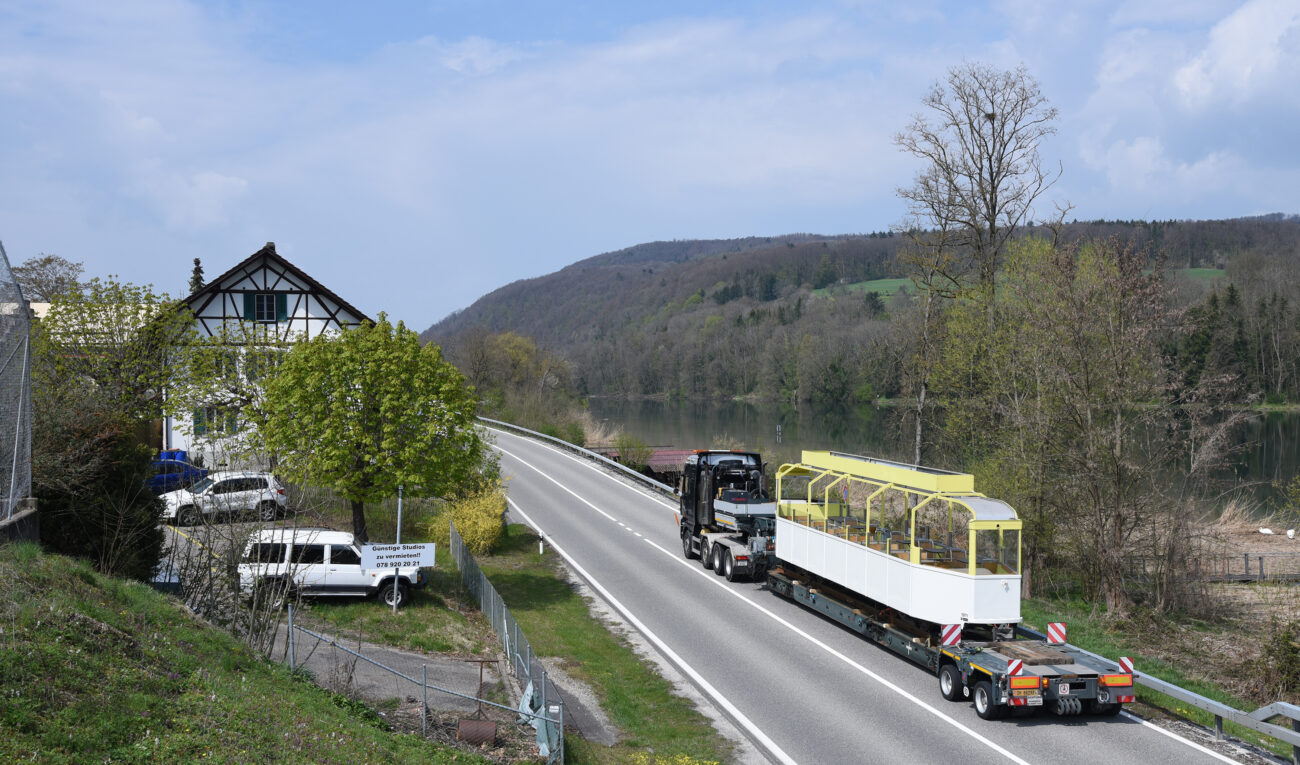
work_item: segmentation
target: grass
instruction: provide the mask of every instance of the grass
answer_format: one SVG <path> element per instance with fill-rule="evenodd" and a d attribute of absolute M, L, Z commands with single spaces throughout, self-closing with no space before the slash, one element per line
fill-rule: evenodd
<path fill-rule="evenodd" d="M 1136 672 L 1156 677 L 1208 698 L 1248 712 L 1254 710 L 1257 705 L 1231 694 L 1207 678 L 1190 674 L 1182 667 L 1204 665 L 1192 655 L 1178 667 L 1146 651 L 1144 640 L 1160 641 L 1161 629 L 1193 629 L 1207 632 L 1214 628 L 1204 623 L 1172 623 L 1145 629 L 1130 623 L 1118 624 L 1096 608 L 1096 603 L 1079 598 L 1039 599 L 1022 599 L 1021 611 L 1025 626 L 1043 632 L 1048 622 L 1063 621 L 1067 624 L 1069 643 L 1114 660 L 1121 656 L 1132 657 Z M 1214 725 L 1214 716 L 1157 691 L 1138 685 L 1135 689 L 1139 703 L 1159 715 L 1183 718 L 1212 729 Z M 1255 731 L 1224 720 L 1224 730 L 1226 734 L 1286 757 L 1291 756 L 1291 747 Z"/>
<path fill-rule="evenodd" d="M 262 660 L 233 637 L 193 617 L 176 602 L 139 583 L 103 577 L 84 562 L 44 553 L 34 544 L 0 546 L 0 762 L 35 759 L 49 763 L 97 761 L 143 762 L 212 760 L 222 762 L 301 761 L 332 762 L 487 762 L 481 758 L 390 731 L 374 711 L 321 689 L 279 666 Z"/>
<path fill-rule="evenodd" d="M 538 655 L 563 658 L 566 672 L 592 685 L 610 719 L 627 736 L 619 745 L 609 748 L 574 738 L 571 745 L 566 738 L 567 761 L 574 763 L 693 763 L 725 760 L 730 754 L 730 746 L 688 700 L 674 694 L 672 686 L 638 657 L 628 641 L 613 634 L 591 614 L 585 601 L 559 573 L 559 559 L 549 550 L 538 554 L 538 538 L 526 526 L 510 525 L 507 536 L 495 555 L 479 557 L 480 566 L 503 598 Z"/>
<path fill-rule="evenodd" d="M 878 292 L 882 298 L 895 294 L 901 287 L 907 286 L 908 290 L 912 289 L 912 280 L 908 278 L 887 278 L 822 288 L 812 291 L 815 296 L 827 296 L 838 290 L 845 290 L 856 293 Z"/>
<path fill-rule="evenodd" d="M 620 744 L 610 748 L 569 733 L 566 737 L 566 761 L 570 763 L 624 763 L 630 765 L 688 765 L 725 760 L 731 747 L 689 701 L 674 694 L 672 686 L 640 658 L 626 640 L 613 634 L 590 613 L 587 604 L 562 575 L 558 558 L 550 551 L 538 554 L 538 539 L 526 526 L 512 525 L 495 554 L 478 557 L 481 568 L 499 591 L 538 655 L 560 659 L 567 672 L 592 686 L 605 712 L 626 737 Z M 417 592 L 410 605 L 395 615 L 369 600 L 346 603 L 319 601 L 306 607 L 308 618 L 318 619 L 349 635 L 361 631 L 364 639 L 410 649 L 488 656 L 500 650 L 498 641 L 471 596 L 461 584 L 459 572 L 447 552 L 440 548 L 428 588 Z M 403 541 L 426 541 L 404 521 Z"/>
<path fill-rule="evenodd" d="M 1180 274 L 1196 281 L 1212 282 L 1223 277 L 1225 272 L 1221 269 L 1213 268 L 1184 268 L 1171 270 L 1171 274 Z"/>

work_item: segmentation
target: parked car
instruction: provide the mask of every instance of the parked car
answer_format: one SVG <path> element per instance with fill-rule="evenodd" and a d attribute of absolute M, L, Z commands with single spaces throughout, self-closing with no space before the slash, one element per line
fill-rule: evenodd
<path fill-rule="evenodd" d="M 255 531 L 249 538 L 237 567 L 241 593 L 247 598 L 255 598 L 276 609 L 289 597 L 296 595 L 364 597 L 377 594 L 383 603 L 391 607 L 395 599 L 399 608 L 408 602 L 410 589 L 424 587 L 428 581 L 419 567 L 400 567 L 395 578 L 393 569 L 362 569 L 361 550 L 352 533 L 320 528 L 267 528 Z"/>
<path fill-rule="evenodd" d="M 152 467 L 154 474 L 145 483 L 154 494 L 162 494 L 190 486 L 208 475 L 208 471 L 178 459 L 159 459 L 153 461 Z"/>
<path fill-rule="evenodd" d="M 275 476 L 269 473 L 245 471 L 223 471 L 210 474 L 190 487 L 166 493 L 160 496 L 165 502 L 164 520 L 186 526 L 198 524 L 204 517 L 255 514 L 259 520 L 272 521 L 284 514 L 287 507 L 285 488 Z"/>

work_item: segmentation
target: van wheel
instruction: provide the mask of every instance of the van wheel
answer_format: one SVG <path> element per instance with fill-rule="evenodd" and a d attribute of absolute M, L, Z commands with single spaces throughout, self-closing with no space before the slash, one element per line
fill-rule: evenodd
<path fill-rule="evenodd" d="M 265 501 L 259 506 L 258 513 L 259 520 L 266 522 L 273 522 L 278 516 L 278 505 L 273 501 Z"/>
<path fill-rule="evenodd" d="M 266 579 L 259 584 L 256 602 L 262 607 L 271 612 L 278 612 L 283 609 L 288 599 L 288 587 L 286 581 L 281 579 Z"/>
<path fill-rule="evenodd" d="M 379 596 L 383 604 L 391 608 L 394 604 L 394 598 L 396 598 L 396 605 L 400 608 L 407 604 L 409 596 L 408 587 L 404 584 L 398 584 L 394 587 L 394 583 L 390 581 L 382 586 L 379 592 Z"/>
<path fill-rule="evenodd" d="M 939 682 L 941 694 L 948 701 L 959 701 L 963 698 L 960 674 L 955 664 L 948 663 L 941 667 L 939 673 Z"/>
<path fill-rule="evenodd" d="M 183 526 L 191 526 L 198 525 L 201 521 L 201 516 L 195 507 L 191 506 L 187 506 L 180 509 L 177 515 L 177 524 Z"/>

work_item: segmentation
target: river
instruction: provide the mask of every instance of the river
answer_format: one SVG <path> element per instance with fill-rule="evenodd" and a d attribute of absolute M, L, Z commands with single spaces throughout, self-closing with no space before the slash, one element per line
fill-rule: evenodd
<path fill-rule="evenodd" d="M 911 433 L 904 433 L 901 407 L 867 405 L 835 407 L 765 403 L 635 400 L 592 398 L 588 404 L 595 420 L 623 427 L 624 431 L 652 446 L 683 448 L 746 448 L 760 451 L 771 464 L 798 461 L 800 450 L 833 450 L 911 462 Z M 1233 431 L 1235 450 L 1232 465 L 1216 474 L 1213 494 L 1218 503 L 1235 496 L 1256 502 L 1256 514 L 1264 514 L 1277 494 L 1275 484 L 1289 482 L 1300 468 L 1300 412 L 1272 412 L 1253 414 Z M 947 467 L 939 456 L 934 467 Z"/>

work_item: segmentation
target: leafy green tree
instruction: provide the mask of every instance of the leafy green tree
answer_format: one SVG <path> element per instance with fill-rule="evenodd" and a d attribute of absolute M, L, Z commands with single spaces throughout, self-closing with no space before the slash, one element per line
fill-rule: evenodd
<path fill-rule="evenodd" d="M 141 445 L 162 409 L 163 392 L 176 378 L 177 367 L 169 361 L 188 341 L 191 325 L 188 315 L 176 309 L 167 296 L 153 293 L 152 289 L 110 280 L 92 279 L 77 289 L 57 294 L 45 319 L 35 326 L 32 335 L 33 429 L 33 488 L 41 503 L 42 540 L 54 550 L 91 559 L 100 570 L 115 575 L 148 579 L 160 555 L 163 539 L 159 526 L 161 507 L 144 485 L 150 459 L 149 449 Z"/>
<path fill-rule="evenodd" d="M 354 532 L 361 542 L 368 539 L 364 504 L 395 496 L 400 485 L 412 496 L 459 497 L 475 489 L 482 479 L 482 470 L 488 462 L 486 449 L 474 422 L 476 402 L 462 375 L 443 358 L 437 345 L 421 345 L 417 335 L 400 322 L 394 327 L 381 312 L 378 322 L 344 330 L 338 335 L 324 335 L 296 345 L 283 359 L 268 383 L 260 434 L 283 474 L 296 481 L 332 489 L 351 504 Z"/>

